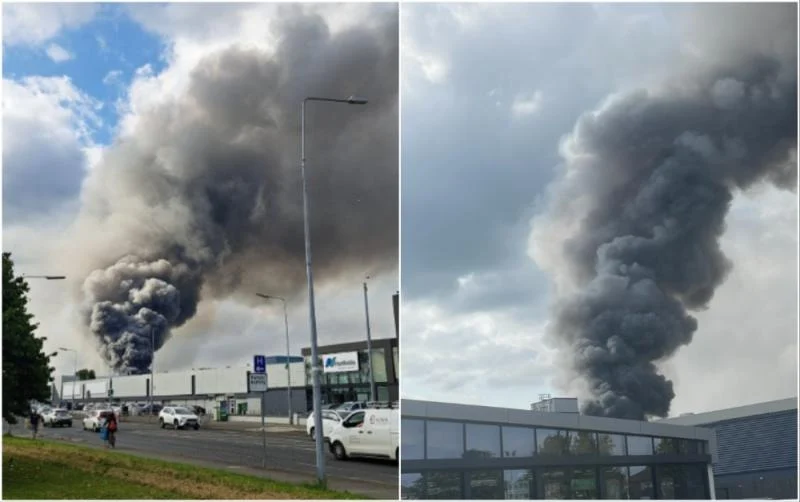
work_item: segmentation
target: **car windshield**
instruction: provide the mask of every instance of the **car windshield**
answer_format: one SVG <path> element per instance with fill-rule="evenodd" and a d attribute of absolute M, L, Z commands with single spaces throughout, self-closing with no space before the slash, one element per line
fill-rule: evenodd
<path fill-rule="evenodd" d="M 186 408 L 180 407 L 177 408 L 174 408 L 174 410 L 175 414 L 182 415 L 188 415 L 193 413 Z"/>

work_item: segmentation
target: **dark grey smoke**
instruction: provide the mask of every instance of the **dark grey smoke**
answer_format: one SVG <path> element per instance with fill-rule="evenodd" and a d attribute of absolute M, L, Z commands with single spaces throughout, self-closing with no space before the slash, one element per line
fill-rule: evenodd
<path fill-rule="evenodd" d="M 255 291 L 269 291 L 288 296 L 301 292 L 305 283 L 301 191 L 298 163 L 300 101 L 308 95 L 343 97 L 355 94 L 370 98 L 369 106 L 311 105 L 308 111 L 307 148 L 314 269 L 317 280 L 323 283 L 347 276 L 396 270 L 398 242 L 398 187 L 397 144 L 398 38 L 396 9 L 379 8 L 373 26 L 331 34 L 322 18 L 287 8 L 272 30 L 281 35 L 274 54 L 233 46 L 205 58 L 193 70 L 187 92 L 142 113 L 133 132 L 119 138 L 87 180 L 78 237 L 97 244 L 84 268 L 91 271 L 83 285 L 87 322 L 111 368 L 119 372 L 142 372 L 152 364 L 151 329 L 157 351 L 169 337 L 171 329 L 186 323 L 195 313 L 200 299 L 236 296 L 249 301 Z"/>
<path fill-rule="evenodd" d="M 548 217 L 569 236 L 559 241 L 563 264 L 554 272 L 572 276 L 572 289 L 560 295 L 551 332 L 570 348 L 574 368 L 589 386 L 593 398 L 583 408 L 589 414 L 636 419 L 667 415 L 674 395 L 672 382 L 659 373 L 655 363 L 674 354 L 678 348 L 691 342 L 698 325 L 688 311 L 704 309 L 732 266 L 720 247 L 719 239 L 725 230 L 725 218 L 736 192 L 765 181 L 789 190 L 797 183 L 796 6 L 756 7 L 777 9 L 772 18 L 784 16 L 783 31 L 768 33 L 775 25 L 759 26 L 760 15 L 752 15 L 746 29 L 777 40 L 793 39 L 790 58 L 781 53 L 719 46 L 719 61 L 706 60 L 707 65 L 656 91 L 627 93 L 580 119 L 567 146 L 567 175 L 557 184 Z M 725 25 L 724 15 L 715 22 Z"/>

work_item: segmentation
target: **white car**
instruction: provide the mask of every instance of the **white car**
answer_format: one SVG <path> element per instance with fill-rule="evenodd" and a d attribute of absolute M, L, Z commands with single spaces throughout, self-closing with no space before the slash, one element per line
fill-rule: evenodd
<path fill-rule="evenodd" d="M 328 438 L 332 430 L 340 424 L 342 420 L 341 416 L 336 411 L 330 410 L 321 410 L 322 421 L 323 425 L 322 430 L 323 436 L 326 440 Z M 315 418 L 313 410 L 307 419 L 306 424 L 307 433 L 312 440 L 315 440 Z"/>
<path fill-rule="evenodd" d="M 113 412 L 109 409 L 96 409 L 89 412 L 86 418 L 83 419 L 83 429 L 86 430 L 99 431 L 108 416 L 110 416 Z"/>
<path fill-rule="evenodd" d="M 183 407 L 168 406 L 163 408 L 159 414 L 159 422 L 162 429 L 169 425 L 176 429 L 190 427 L 196 430 L 199 429 L 199 420 L 198 416 L 187 408 Z"/>
<path fill-rule="evenodd" d="M 395 460 L 399 459 L 399 424 L 398 409 L 366 409 L 354 411 L 343 420 L 341 424 L 332 431 L 329 439 L 331 451 L 337 459 L 342 460 L 355 456 L 383 457 Z"/>
<path fill-rule="evenodd" d="M 43 426 L 57 427 L 65 426 L 72 427 L 72 416 L 67 409 L 52 409 L 42 415 Z"/>

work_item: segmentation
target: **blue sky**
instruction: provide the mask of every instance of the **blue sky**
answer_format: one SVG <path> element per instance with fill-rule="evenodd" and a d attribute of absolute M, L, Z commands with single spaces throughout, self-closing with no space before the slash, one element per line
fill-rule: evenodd
<path fill-rule="evenodd" d="M 103 4 L 90 22 L 78 27 L 67 27 L 42 45 L 35 45 L 23 43 L 11 45 L 4 43 L 3 76 L 7 79 L 17 80 L 32 75 L 48 77 L 59 76 L 68 76 L 75 86 L 104 105 L 98 113 L 103 123 L 102 127 L 93 130 L 92 138 L 96 144 L 107 145 L 111 142 L 118 117 L 116 103 L 124 94 L 138 68 L 149 65 L 156 74 L 165 68 L 164 53 L 166 40 L 147 30 L 128 15 L 127 7 L 123 4 Z M 55 46 L 63 49 L 70 55 L 68 60 L 54 60 L 47 51 Z"/>

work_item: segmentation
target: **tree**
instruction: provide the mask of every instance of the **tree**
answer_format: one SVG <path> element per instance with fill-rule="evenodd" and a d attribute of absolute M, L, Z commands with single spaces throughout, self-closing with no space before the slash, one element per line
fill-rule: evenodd
<path fill-rule="evenodd" d="M 94 380 L 96 377 L 95 371 L 92 369 L 82 369 L 77 371 L 76 375 L 78 380 L 82 381 L 87 380 Z"/>
<path fill-rule="evenodd" d="M 14 266 L 10 253 L 3 253 L 3 322 L 2 329 L 3 365 L 2 370 L 3 374 L 2 411 L 3 418 L 10 424 L 16 423 L 16 416 L 26 415 L 30 408 L 30 400 L 47 400 L 50 396 L 50 385 L 54 368 L 50 367 L 50 357 L 54 354 L 44 354 L 43 343 L 46 338 L 35 338 L 34 333 L 38 325 L 31 322 L 33 317 L 27 310 L 29 286 L 22 277 L 15 277 Z"/>

